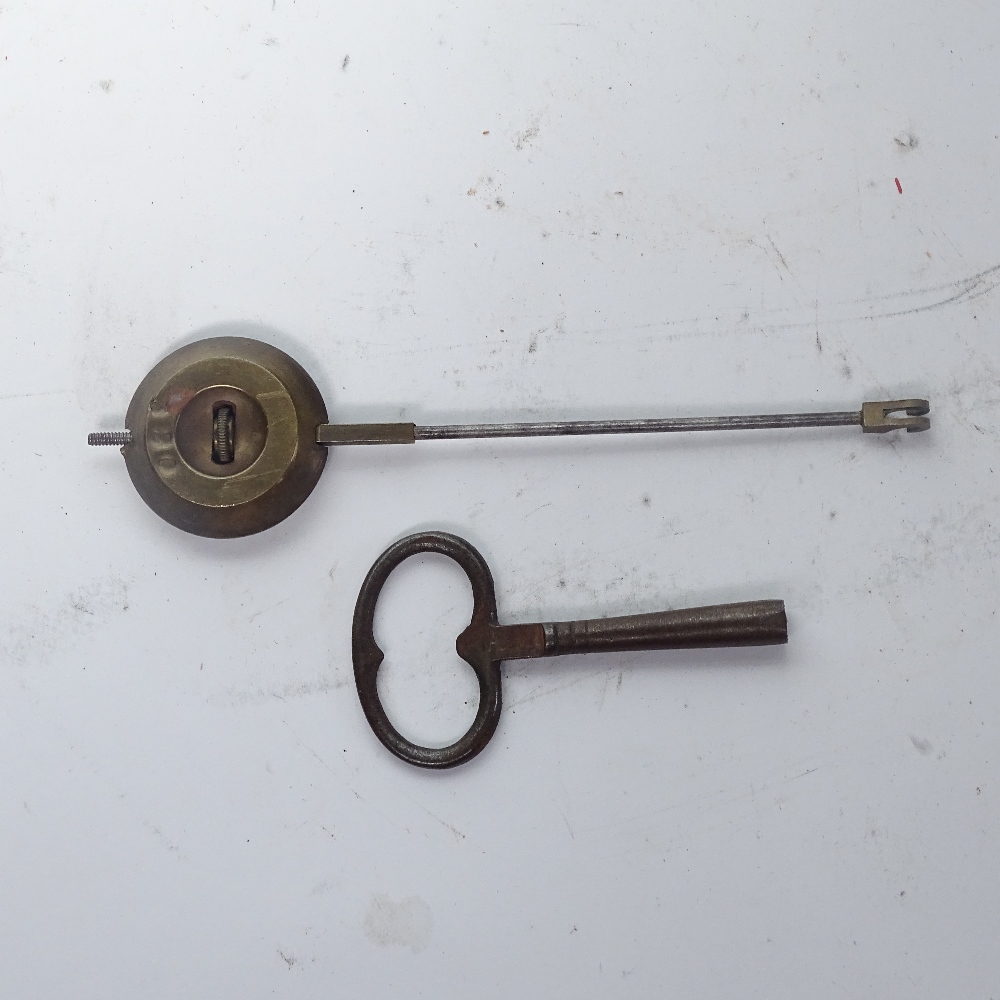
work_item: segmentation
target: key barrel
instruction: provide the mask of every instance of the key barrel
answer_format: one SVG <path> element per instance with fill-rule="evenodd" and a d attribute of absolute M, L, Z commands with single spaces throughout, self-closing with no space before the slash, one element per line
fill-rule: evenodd
<path fill-rule="evenodd" d="M 544 656 L 594 652 L 616 652 L 644 650 L 775 645 L 787 643 L 787 623 L 783 601 L 763 600 L 612 618 L 550 623 L 543 625 L 545 640 Z"/>

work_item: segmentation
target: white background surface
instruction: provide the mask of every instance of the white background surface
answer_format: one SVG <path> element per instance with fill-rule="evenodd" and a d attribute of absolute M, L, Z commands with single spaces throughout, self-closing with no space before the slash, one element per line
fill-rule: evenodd
<path fill-rule="evenodd" d="M 0 316 L 2 321 L 0 671 L 0 993 L 5 997 L 990 997 L 1000 995 L 997 601 L 998 503 L 998 6 L 985 2 L 547 3 L 13 3 L 0 12 Z M 432 444 L 335 452 L 313 497 L 288 521 L 259 537 L 221 543 L 181 534 L 143 507 L 115 450 L 87 450 L 86 431 L 119 426 L 132 391 L 156 359 L 224 323 L 288 349 L 317 379 L 335 419 L 451 420 L 661 415 L 857 407 L 863 399 L 929 395 L 935 424 L 928 435 L 875 438 L 850 429 L 689 438 Z M 391 758 L 366 726 L 353 685 L 348 627 L 363 574 L 392 539 L 425 526 L 458 531 L 480 548 L 493 568 L 503 621 L 618 613 L 763 597 L 784 598 L 791 623 L 787 648 L 588 657 L 506 667 L 502 725 L 482 756 L 451 773 L 425 773 Z M 472 719 L 475 685 L 450 648 L 470 604 L 458 570 L 432 558 L 397 573 L 379 609 L 386 704 L 411 737 L 455 739 Z"/>

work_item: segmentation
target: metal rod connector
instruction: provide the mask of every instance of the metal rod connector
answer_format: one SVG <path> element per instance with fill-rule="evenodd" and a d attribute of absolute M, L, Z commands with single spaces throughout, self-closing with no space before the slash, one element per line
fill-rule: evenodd
<path fill-rule="evenodd" d="M 929 401 L 921 399 L 863 402 L 861 413 L 861 425 L 864 433 L 885 433 L 892 430 L 905 428 L 909 432 L 920 432 L 930 428 L 930 419 L 925 415 L 929 413 Z M 891 415 L 903 411 L 907 413 L 905 417 Z"/>

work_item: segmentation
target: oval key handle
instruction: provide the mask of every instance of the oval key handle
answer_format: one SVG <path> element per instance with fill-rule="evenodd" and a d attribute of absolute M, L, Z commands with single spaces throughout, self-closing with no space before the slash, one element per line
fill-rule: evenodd
<path fill-rule="evenodd" d="M 352 638 L 355 678 L 361 704 L 368 721 L 379 740 L 396 756 L 414 765 L 429 768 L 449 768 L 470 760 L 486 746 L 496 729 L 502 709 L 500 662 L 509 659 L 523 659 L 575 653 L 667 649 L 774 645 L 787 643 L 787 624 L 783 601 L 765 600 L 583 621 L 538 623 L 502 626 L 498 623 L 494 585 L 490 569 L 479 552 L 465 539 L 441 531 L 413 534 L 391 545 L 375 562 L 362 585 L 354 615 Z M 392 570 L 408 557 L 424 552 L 440 553 L 456 561 L 467 575 L 473 590 L 473 610 L 470 624 L 455 641 L 458 655 L 472 667 L 479 681 L 480 695 L 478 713 L 467 734 L 446 748 L 421 747 L 402 736 L 389 721 L 377 693 L 377 674 L 385 655 L 374 640 L 374 615 L 378 597 Z"/>
<path fill-rule="evenodd" d="M 421 747 L 404 738 L 390 722 L 378 697 L 376 679 L 384 654 L 373 638 L 373 618 L 378 597 L 390 573 L 404 560 L 419 553 L 432 552 L 448 556 L 459 564 L 469 578 L 473 594 L 473 611 L 470 624 L 463 634 L 488 635 L 490 627 L 497 627 L 497 613 L 493 579 L 486 561 L 471 544 L 457 536 L 441 532 L 427 532 L 408 536 L 389 547 L 373 565 L 362 586 L 355 610 L 352 633 L 353 658 L 356 684 L 363 710 L 375 734 L 392 753 L 409 763 L 428 768 L 451 767 L 471 759 L 485 747 L 497 727 L 501 709 L 500 658 L 494 657 L 488 647 L 459 649 L 459 655 L 471 665 L 479 681 L 480 695 L 477 715 L 468 732 L 454 744 L 443 748 Z"/>

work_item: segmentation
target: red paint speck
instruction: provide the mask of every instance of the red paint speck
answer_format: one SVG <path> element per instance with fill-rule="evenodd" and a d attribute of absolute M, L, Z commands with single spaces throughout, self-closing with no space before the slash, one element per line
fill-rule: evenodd
<path fill-rule="evenodd" d="M 897 189 L 900 194 L 902 194 L 902 187 L 898 178 L 899 177 L 895 178 L 895 182 Z"/>

